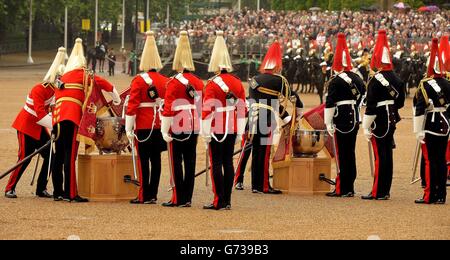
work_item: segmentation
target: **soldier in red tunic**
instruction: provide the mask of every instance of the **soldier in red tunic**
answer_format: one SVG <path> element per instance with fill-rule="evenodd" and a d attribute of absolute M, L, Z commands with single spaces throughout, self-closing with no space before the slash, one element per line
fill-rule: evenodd
<path fill-rule="evenodd" d="M 126 119 L 126 129 L 127 135 L 131 142 L 135 142 L 138 154 L 138 171 L 140 178 L 140 191 L 137 199 L 131 201 L 132 204 L 156 204 L 161 172 L 161 152 L 168 148 L 161 134 L 160 111 L 163 105 L 166 89 L 166 85 L 169 79 L 156 71 L 163 67 L 161 61 L 153 32 L 147 32 L 147 38 L 141 58 L 140 69 L 143 73 L 134 78 L 131 84 L 131 92 L 127 106 Z M 151 163 L 151 179 L 150 176 L 150 169 L 149 160 Z"/>
<path fill-rule="evenodd" d="M 18 115 L 12 126 L 17 132 L 19 144 L 19 156 L 18 160 L 20 161 L 47 143 L 50 139 L 50 132 L 52 128 L 52 122 L 50 114 L 50 107 L 54 101 L 54 96 L 55 82 L 64 69 L 64 64 L 66 52 L 65 48 L 60 48 L 50 69 L 45 77 L 43 82 L 34 86 L 27 98 L 25 105 Z M 37 184 L 36 194 L 38 197 L 49 198 L 53 197 L 47 191 L 47 176 L 49 164 L 49 150 L 45 150 L 39 154 L 44 158 Z M 30 162 L 27 162 L 15 170 L 11 175 L 5 191 L 5 197 L 10 198 L 17 198 L 16 191 L 16 187 L 20 179 Z"/>
<path fill-rule="evenodd" d="M 202 134 L 206 143 L 209 147 L 211 170 L 214 198 L 213 202 L 209 205 L 205 206 L 204 209 L 218 210 L 223 209 L 231 210 L 231 196 L 234 179 L 234 174 L 233 157 L 236 140 L 241 140 L 245 130 L 246 122 L 246 97 L 244 88 L 240 80 L 230 73 L 233 71 L 231 60 L 223 35 L 223 31 L 218 31 L 209 67 L 209 71 L 217 75 L 208 81 L 205 91 L 204 104 L 202 114 Z"/>
<path fill-rule="evenodd" d="M 65 73 L 61 78 L 60 83 L 55 91 L 56 104 L 53 113 L 53 131 L 55 138 L 55 148 L 56 146 L 54 169 L 53 167 L 54 197 L 55 201 L 63 200 L 70 202 L 87 202 L 87 199 L 82 198 L 78 195 L 76 177 L 76 169 L 75 164 L 77 157 L 79 143 L 77 139 L 78 129 L 83 114 L 86 106 L 85 102 L 92 91 L 92 88 L 100 88 L 106 92 L 110 93 L 115 105 L 119 105 L 121 101 L 120 97 L 113 85 L 104 79 L 94 75 L 86 69 L 86 62 L 81 39 L 77 39 L 73 50 L 66 66 Z"/>
<path fill-rule="evenodd" d="M 201 97 L 204 86 L 202 81 L 192 73 L 195 69 L 187 31 L 182 31 L 174 58 L 173 69 L 179 73 L 169 81 L 166 91 L 164 108 L 162 116 L 161 130 L 164 140 L 168 143 L 169 157 L 171 175 L 171 183 L 173 190 L 173 195 L 171 201 L 162 205 L 169 207 L 191 207 L 192 198 L 195 180 L 196 152 L 197 143 L 200 126 L 200 109 L 202 101 Z"/>

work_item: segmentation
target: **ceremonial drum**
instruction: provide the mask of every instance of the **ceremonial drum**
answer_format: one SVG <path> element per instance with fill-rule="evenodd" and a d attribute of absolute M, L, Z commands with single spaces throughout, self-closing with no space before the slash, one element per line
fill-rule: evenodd
<path fill-rule="evenodd" d="M 105 117 L 101 118 L 98 118 L 97 122 L 95 142 L 100 154 L 107 153 L 105 154 L 115 153 L 119 154 L 126 149 L 129 145 L 129 141 L 126 135 L 125 130 L 125 120 L 120 117 Z"/>
<path fill-rule="evenodd" d="M 313 158 L 317 157 L 317 154 L 322 151 L 325 145 L 326 139 L 328 135 L 326 131 L 322 130 L 309 130 L 297 129 L 293 137 L 293 153 L 294 157 L 301 158 Z"/>
<path fill-rule="evenodd" d="M 284 193 L 294 195 L 305 195 L 324 194 L 330 192 L 331 188 L 330 184 L 321 181 L 320 176 L 324 176 L 331 179 L 331 159 L 321 152 L 324 148 L 328 137 L 327 131 L 315 130 L 296 129 L 292 137 L 292 156 L 285 162 L 273 164 L 274 173 L 273 184 L 275 189 L 282 190 Z"/>

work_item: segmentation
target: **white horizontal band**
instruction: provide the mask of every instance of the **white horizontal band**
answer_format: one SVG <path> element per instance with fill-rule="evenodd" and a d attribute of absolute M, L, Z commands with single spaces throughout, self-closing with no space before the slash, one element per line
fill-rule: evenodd
<path fill-rule="evenodd" d="M 32 115 L 36 117 L 37 117 L 37 114 L 33 109 L 29 108 L 26 104 L 24 107 L 24 110 L 31 114 Z"/>
<path fill-rule="evenodd" d="M 190 105 L 183 105 L 175 106 L 173 110 L 176 111 L 191 110 L 195 110 L 196 108 L 196 106 L 192 104 L 188 104 Z"/>
<path fill-rule="evenodd" d="M 222 107 L 216 108 L 216 110 L 215 111 L 220 113 L 221 112 L 230 112 L 235 110 L 236 108 L 233 106 L 228 106 L 226 107 Z"/>
<path fill-rule="evenodd" d="M 158 107 L 158 104 L 155 102 L 144 102 L 146 103 L 141 103 L 139 106 L 139 108 L 151 108 Z"/>
<path fill-rule="evenodd" d="M 32 106 L 34 106 L 34 100 L 29 97 L 30 96 L 27 96 L 26 103 Z M 54 101 L 54 97 L 53 97 L 49 99 L 44 102 L 45 105 L 49 105 Z"/>
<path fill-rule="evenodd" d="M 393 100 L 388 100 L 386 101 L 378 102 L 377 105 L 377 107 L 379 107 L 393 105 L 395 104 L 395 101 Z"/>
<path fill-rule="evenodd" d="M 336 106 L 351 105 L 355 105 L 358 103 L 354 100 L 346 100 L 342 101 L 338 102 L 337 101 Z"/>

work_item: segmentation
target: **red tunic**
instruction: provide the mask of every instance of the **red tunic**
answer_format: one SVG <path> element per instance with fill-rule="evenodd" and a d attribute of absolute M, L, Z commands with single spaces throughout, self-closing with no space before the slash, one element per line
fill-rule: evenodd
<path fill-rule="evenodd" d="M 50 105 L 53 101 L 55 89 L 51 84 L 38 84 L 33 87 L 29 95 L 28 95 L 26 103 L 16 118 L 12 126 L 16 130 L 29 136 L 36 140 L 39 140 L 41 136 L 42 126 L 37 124 L 40 120 L 44 118 L 50 111 Z"/>
<path fill-rule="evenodd" d="M 216 134 L 225 134 L 226 112 L 222 111 L 217 111 L 227 107 L 226 100 L 227 94 L 223 91 L 221 87 L 212 80 L 207 83 L 204 98 L 204 104 L 202 114 L 202 118 L 205 119 L 213 112 L 212 132 Z M 245 118 L 246 114 L 246 97 L 244 88 L 240 80 L 231 74 L 223 73 L 219 75 L 228 88 L 230 92 L 234 94 L 238 101 L 236 104 L 234 111 L 229 112 L 228 134 L 237 133 L 237 118 Z"/>
<path fill-rule="evenodd" d="M 64 84 L 63 89 L 55 89 L 56 106 L 53 112 L 53 126 L 63 121 L 71 121 L 78 126 L 79 126 L 82 116 L 82 106 L 85 100 L 85 92 L 83 84 L 85 78 L 85 70 L 81 69 L 77 69 L 64 74 L 61 80 Z M 103 78 L 94 75 L 94 87 L 98 87 L 107 92 L 113 92 L 114 86 Z M 86 86 L 91 85 L 91 77 L 87 77 Z"/>
<path fill-rule="evenodd" d="M 141 75 L 136 76 L 131 84 L 131 88 L 130 97 L 128 104 L 126 115 L 131 116 L 136 116 L 136 130 L 152 129 L 152 125 L 152 124 L 155 119 L 155 124 L 153 127 L 153 129 L 160 129 L 161 127 L 160 117 L 158 111 L 156 114 L 156 121 L 155 118 L 155 110 L 152 106 L 156 105 L 156 100 L 151 99 L 148 94 L 149 86 Z M 166 94 L 166 86 L 169 79 L 163 75 L 157 72 L 148 72 L 149 77 L 153 82 L 152 86 L 156 87 L 157 93 L 158 91 L 159 98 L 164 99 Z M 155 108 L 159 110 L 159 107 Z"/>
<path fill-rule="evenodd" d="M 165 117 L 173 117 L 172 132 L 188 132 L 193 130 L 197 133 L 200 129 L 200 124 L 199 119 L 202 100 L 201 101 L 204 85 L 202 81 L 192 73 L 183 73 L 183 76 L 188 80 L 190 85 L 196 90 L 201 99 L 196 102 L 188 96 L 185 85 L 184 85 L 178 80 L 174 78 L 169 81 L 166 91 L 164 109 L 162 115 Z M 183 110 L 179 110 L 184 106 L 192 106 L 195 105 L 196 109 Z M 194 129 L 192 129 L 192 120 L 194 120 Z M 192 112 L 189 115 L 189 110 Z M 190 118 L 192 114 L 193 118 Z"/>

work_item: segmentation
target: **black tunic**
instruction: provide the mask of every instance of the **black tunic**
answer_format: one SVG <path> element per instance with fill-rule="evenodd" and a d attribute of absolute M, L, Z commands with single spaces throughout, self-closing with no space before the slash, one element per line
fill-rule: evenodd
<path fill-rule="evenodd" d="M 255 110 L 251 108 L 253 104 L 258 103 L 267 105 L 273 108 L 273 111 L 269 112 L 268 110 L 266 114 L 261 114 L 263 109 L 259 109 L 260 114 L 259 121 L 266 117 L 268 125 L 266 126 L 271 126 L 272 128 L 276 126 L 276 118 L 273 112 L 278 110 L 279 115 L 280 114 L 281 118 L 285 118 L 287 116 L 287 112 L 284 107 L 280 104 L 279 97 L 265 93 L 260 90 L 261 87 L 268 89 L 281 94 L 283 97 L 285 94 L 285 88 L 288 87 L 289 89 L 290 97 L 284 97 L 290 99 L 295 97 L 296 101 L 296 108 L 303 108 L 303 104 L 298 95 L 298 94 L 293 91 L 291 86 L 286 86 L 285 85 L 282 77 L 278 75 L 268 74 L 261 74 L 253 78 L 253 83 L 250 84 L 249 93 L 250 112 L 251 110 Z M 251 112 L 250 113 L 250 117 L 254 116 Z"/>
<path fill-rule="evenodd" d="M 389 85 L 388 87 L 384 86 L 375 76 L 370 80 L 368 86 L 366 115 L 372 116 L 375 115 L 377 116 L 373 126 L 373 134 L 377 137 L 383 137 L 391 130 L 395 129 L 398 122 L 400 122 L 401 118 L 398 111 L 404 107 L 406 95 L 405 85 L 399 77 L 392 71 L 385 71 L 378 73 L 382 75 Z M 394 105 L 382 106 L 378 106 L 379 102 L 394 101 Z M 393 90 L 395 93 L 390 94 Z"/>
<path fill-rule="evenodd" d="M 330 108 L 337 107 L 334 119 L 334 123 L 338 131 L 347 132 L 352 130 L 360 120 L 359 115 L 359 105 L 366 92 L 365 84 L 359 76 L 352 72 L 344 72 L 352 81 L 351 85 L 346 82 L 343 78 L 338 75 L 329 81 L 328 94 L 326 100 L 326 108 Z M 356 105 L 337 105 L 343 101 L 355 101 Z"/>
<path fill-rule="evenodd" d="M 441 113 L 435 113 L 431 111 L 428 115 L 426 120 L 425 131 L 430 134 L 442 136 L 446 136 L 448 134 L 449 126 L 449 110 L 447 107 L 448 103 L 450 100 L 450 84 L 446 79 L 442 78 L 437 78 L 435 79 L 431 79 L 423 82 L 423 87 L 419 89 L 414 99 L 415 116 L 420 116 L 425 115 L 429 102 L 427 99 L 431 99 L 435 108 L 445 109 L 448 111 Z M 439 94 L 432 86 L 434 83 L 441 89 Z"/>

